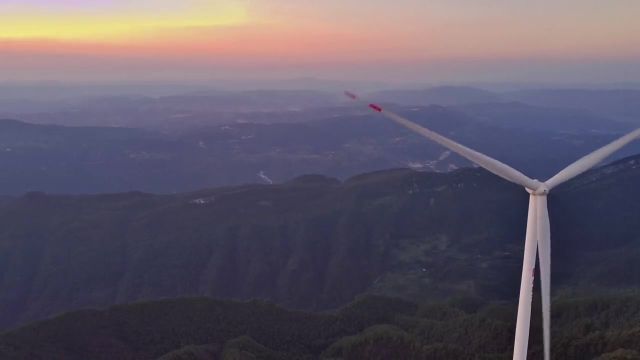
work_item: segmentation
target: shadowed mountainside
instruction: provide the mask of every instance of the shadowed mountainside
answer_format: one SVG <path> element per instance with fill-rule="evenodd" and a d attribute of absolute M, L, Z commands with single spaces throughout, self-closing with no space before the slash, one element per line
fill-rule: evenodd
<path fill-rule="evenodd" d="M 516 298 L 519 281 L 527 203 L 526 192 L 483 171 L 466 169 L 444 174 L 394 170 L 360 175 L 343 183 L 320 176 L 306 176 L 282 185 L 255 185 L 221 188 L 179 195 L 155 195 L 139 193 L 81 196 L 46 195 L 38 192 L 0 202 L 0 323 L 5 328 L 73 309 L 104 306 L 147 299 L 199 295 L 238 299 L 264 298 L 292 308 L 323 309 L 338 307 L 364 292 L 400 296 L 421 301 L 468 295 L 495 300 Z M 630 158 L 590 172 L 557 189 L 550 197 L 554 261 L 553 282 L 556 293 L 575 293 L 635 288 L 640 280 L 638 228 L 637 215 L 640 211 L 640 158 Z"/>

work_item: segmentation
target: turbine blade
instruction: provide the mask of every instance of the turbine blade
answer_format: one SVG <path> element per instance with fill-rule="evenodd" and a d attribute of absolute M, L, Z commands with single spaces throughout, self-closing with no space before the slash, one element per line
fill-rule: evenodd
<path fill-rule="evenodd" d="M 536 190 L 542 184 L 538 181 L 530 178 L 520 172 L 505 164 L 469 148 L 441 135 L 411 121 L 399 115 L 387 110 L 376 104 L 368 104 L 368 107 L 395 122 L 416 133 L 437 143 L 467 159 L 492 173 L 507 180 L 525 187 L 532 190 Z M 362 102 L 357 95 L 351 92 L 345 91 L 346 96 L 355 101 Z"/>
<path fill-rule="evenodd" d="M 537 196 L 537 224 L 538 252 L 540 268 L 540 275 L 542 306 L 543 328 L 544 353 L 544 360 L 550 360 L 550 285 L 551 265 L 550 226 L 547 205 L 547 196 Z"/>
<path fill-rule="evenodd" d="M 515 335 L 513 360 L 527 360 L 528 343 L 530 327 L 531 307 L 533 291 L 533 284 L 535 276 L 535 266 L 537 239 L 537 232 L 538 228 L 537 223 L 537 200 L 538 196 L 530 195 L 525 243 L 519 299 L 517 319 Z"/>
<path fill-rule="evenodd" d="M 640 128 L 627 134 L 587 155 L 570 165 L 545 182 L 550 190 L 551 189 L 577 176 L 593 167 L 615 152 L 636 139 L 640 138 Z"/>

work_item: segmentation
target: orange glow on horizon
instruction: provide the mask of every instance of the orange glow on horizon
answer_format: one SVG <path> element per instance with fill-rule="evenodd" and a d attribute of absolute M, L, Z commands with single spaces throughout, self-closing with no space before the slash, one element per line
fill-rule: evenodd
<path fill-rule="evenodd" d="M 574 5 L 507 4 L 498 8 L 438 0 L 429 3 L 412 0 L 396 0 L 405 5 L 380 2 L 363 3 L 332 0 L 316 3 L 287 0 L 180 0 L 138 0 L 134 2 L 119 0 L 5 0 L 12 6 L 0 2 L 0 71 L 11 76 L 19 69 L 26 73 L 57 66 L 64 70 L 70 64 L 90 64 L 94 60 L 107 69 L 109 62 L 121 64 L 146 61 L 169 64 L 176 73 L 189 70 L 192 63 L 219 64 L 243 64 L 247 67 L 263 68 L 276 65 L 306 66 L 310 69 L 329 68 L 334 65 L 418 64 L 453 61 L 478 61 L 543 60 L 547 61 L 629 59 L 640 59 L 640 25 L 629 10 L 640 5 L 582 5 L 580 17 L 567 15 Z"/>
<path fill-rule="evenodd" d="M 640 56 L 640 47 L 626 47 L 621 41 L 587 45 L 561 38 L 550 41 L 540 41 L 525 34 L 504 37 L 501 43 L 481 42 L 469 37 L 466 29 L 457 29 L 443 37 L 440 29 L 426 29 L 421 36 L 427 40 L 415 43 L 412 36 L 405 36 L 401 33 L 389 31 L 384 34 L 370 34 L 357 29 L 329 29 L 317 27 L 267 23 L 220 26 L 202 28 L 159 30 L 151 35 L 107 40 L 85 39 L 0 39 L 0 53 L 5 52 L 31 54 L 69 54 L 102 55 L 123 57 L 158 56 L 166 58 L 215 57 L 237 58 L 252 57 L 257 61 L 261 59 L 281 59 L 322 62 L 327 61 L 386 61 L 391 60 L 410 61 L 421 61 L 455 59 L 509 59 L 542 57 L 552 59 L 574 58 L 582 56 L 613 57 Z M 491 30 L 485 28 L 485 37 L 495 36 L 500 29 Z"/>

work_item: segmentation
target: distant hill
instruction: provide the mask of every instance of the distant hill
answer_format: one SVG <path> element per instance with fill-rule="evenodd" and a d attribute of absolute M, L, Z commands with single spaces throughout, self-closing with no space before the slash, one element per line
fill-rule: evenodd
<path fill-rule="evenodd" d="M 530 105 L 517 102 L 504 102 L 498 103 L 467 104 L 454 108 L 488 125 L 518 129 L 526 129 L 544 131 L 552 131 L 562 133 L 608 133 L 627 132 L 636 128 L 631 124 L 614 120 L 582 110 L 562 108 L 550 108 Z"/>
<path fill-rule="evenodd" d="M 307 177 L 279 185 L 254 185 L 221 188 L 177 195 L 155 195 L 140 193 L 81 196 L 48 195 L 36 192 L 0 203 L 0 324 L 4 328 L 74 309 L 158 298 L 201 295 L 237 299 L 264 298 L 295 309 L 325 309 L 338 307 L 364 292 L 397 296 L 418 300 L 435 300 L 463 294 L 494 300 L 516 298 L 520 275 L 527 195 L 523 190 L 481 170 L 467 169 L 443 174 L 396 170 L 360 175 L 342 183 L 322 177 Z M 554 191 L 550 199 L 554 261 L 554 291 L 568 293 L 613 291 L 635 288 L 640 281 L 638 225 L 637 216 L 640 212 L 640 158 L 634 157 L 590 172 Z"/>
<path fill-rule="evenodd" d="M 483 103 L 491 103 L 500 101 L 502 99 L 499 94 L 489 91 L 472 87 L 452 86 L 441 86 L 424 89 L 414 90 L 388 90 L 376 92 L 369 94 L 368 98 L 378 101 L 395 103 L 401 105 L 414 105 L 418 106 L 439 105 L 444 106 Z"/>
<path fill-rule="evenodd" d="M 382 102 L 411 106 L 439 105 L 444 106 L 463 106 L 470 110 L 479 111 L 486 116 L 501 115 L 495 111 L 519 110 L 512 115 L 521 114 L 528 121 L 517 125 L 552 125 L 546 129 L 555 128 L 553 119 L 562 120 L 556 125 L 561 125 L 565 119 L 558 119 L 560 109 L 573 112 L 564 115 L 574 119 L 568 123 L 590 127 L 596 124 L 593 120 L 602 117 L 629 123 L 627 126 L 640 126 L 640 90 L 622 89 L 604 90 L 582 89 L 539 89 L 499 92 L 494 92 L 472 87 L 446 86 L 422 89 L 400 90 L 393 90 L 374 92 L 369 95 L 371 99 Z M 515 109 L 513 102 L 517 102 L 531 106 L 542 107 L 537 109 Z M 584 117 L 584 123 L 579 122 L 579 116 Z M 613 130 L 615 126 L 607 129 Z M 519 120 L 515 117 L 513 121 Z"/>
<path fill-rule="evenodd" d="M 444 360 L 511 359 L 516 308 L 512 305 L 489 303 L 463 298 L 439 304 L 416 304 L 396 299 L 376 297 L 365 297 L 333 313 L 315 314 L 289 311 L 264 302 L 241 303 L 206 299 L 179 299 L 120 306 L 101 311 L 85 310 L 37 323 L 0 335 L 0 358 L 7 360 L 159 359 L 163 360 L 268 359 L 279 360 L 317 359 L 376 360 L 399 359 L 440 359 Z M 552 352 L 555 358 L 570 360 L 593 359 L 636 359 L 640 353 L 640 299 L 637 295 L 555 300 L 553 306 L 552 331 Z M 533 316 L 529 356 L 536 359 L 541 356 L 539 316 Z"/>
<path fill-rule="evenodd" d="M 620 120 L 627 121 L 636 125 L 640 125 L 640 90 L 596 90 L 574 89 L 542 89 L 538 90 L 527 90 L 508 93 L 504 95 L 505 97 L 535 105 L 551 107 L 560 107 L 586 110 L 595 114 L 612 117 Z"/>

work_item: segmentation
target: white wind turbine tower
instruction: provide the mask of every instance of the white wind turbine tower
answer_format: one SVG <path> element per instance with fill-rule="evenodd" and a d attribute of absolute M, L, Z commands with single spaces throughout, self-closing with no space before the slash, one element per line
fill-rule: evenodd
<path fill-rule="evenodd" d="M 613 153 L 634 140 L 640 138 L 640 128 L 587 155 L 570 165 L 544 183 L 528 177 L 507 165 L 464 146 L 390 111 L 382 109 L 379 105 L 366 103 L 349 91 L 344 94 L 353 100 L 360 102 L 393 121 L 437 143 L 469 160 L 492 173 L 516 184 L 523 186 L 530 195 L 524 254 L 515 337 L 513 360 L 526 360 L 530 325 L 531 307 L 536 255 L 538 251 L 540 268 L 543 326 L 544 354 L 545 360 L 550 360 L 550 232 L 549 217 L 547 207 L 547 196 L 550 190 L 563 183 L 588 170 L 596 165 Z"/>

